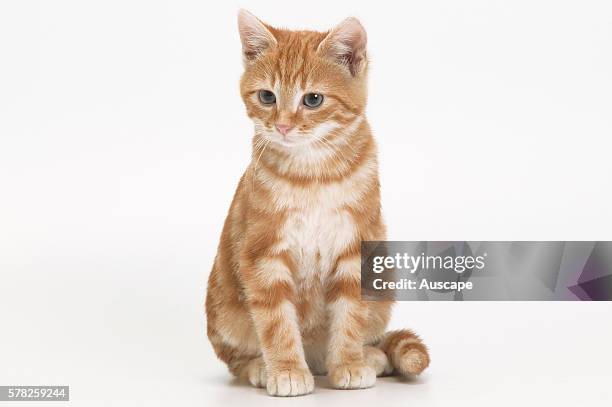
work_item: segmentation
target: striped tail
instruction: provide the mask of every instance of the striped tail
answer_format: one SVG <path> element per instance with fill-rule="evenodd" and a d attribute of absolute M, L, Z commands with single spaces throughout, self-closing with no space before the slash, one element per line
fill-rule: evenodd
<path fill-rule="evenodd" d="M 427 347 L 417 335 L 409 330 L 397 330 L 387 332 L 377 347 L 385 353 L 395 371 L 403 375 L 418 375 L 429 365 L 430 361 L 429 353 Z"/>

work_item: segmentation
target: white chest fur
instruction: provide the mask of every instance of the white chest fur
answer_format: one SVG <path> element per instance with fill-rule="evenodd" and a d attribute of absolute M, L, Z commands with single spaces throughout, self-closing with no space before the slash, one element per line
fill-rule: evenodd
<path fill-rule="evenodd" d="M 329 273 L 337 258 L 355 238 L 356 230 L 353 219 L 346 211 L 321 207 L 317 207 L 310 209 L 302 209 L 292 212 L 285 223 L 282 236 L 284 245 L 291 253 L 297 264 L 299 275 L 303 280 L 324 279 Z"/>
<path fill-rule="evenodd" d="M 281 240 L 278 250 L 288 250 L 296 261 L 300 277 L 306 281 L 317 277 L 323 280 L 345 249 L 358 238 L 355 221 L 345 208 L 358 206 L 371 185 L 376 179 L 376 163 L 374 159 L 369 159 L 349 176 L 335 182 L 303 186 L 293 184 L 262 169 L 257 173 L 257 177 L 268 189 L 272 198 L 272 205 L 280 211 L 287 211 L 288 215 L 281 230 Z"/>

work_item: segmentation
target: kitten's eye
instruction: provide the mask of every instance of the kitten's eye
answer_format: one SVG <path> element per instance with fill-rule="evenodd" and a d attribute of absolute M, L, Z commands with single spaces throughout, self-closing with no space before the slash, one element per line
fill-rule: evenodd
<path fill-rule="evenodd" d="M 314 93 L 309 93 L 304 95 L 303 102 L 304 105 L 310 108 L 314 108 L 319 107 L 322 103 L 324 98 L 322 94 Z"/>
<path fill-rule="evenodd" d="M 276 98 L 273 92 L 266 90 L 259 90 L 258 95 L 260 102 L 266 105 L 274 104 L 276 102 Z"/>

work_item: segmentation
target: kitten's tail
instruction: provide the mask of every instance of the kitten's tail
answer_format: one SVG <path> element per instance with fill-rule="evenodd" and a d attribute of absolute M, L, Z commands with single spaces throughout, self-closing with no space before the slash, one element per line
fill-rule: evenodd
<path fill-rule="evenodd" d="M 393 368 L 397 372 L 403 375 L 418 375 L 429 365 L 430 361 L 429 353 L 427 348 L 418 335 L 407 329 L 405 330 L 398 330 L 386 332 L 383 338 L 376 346 L 384 352 Z"/>

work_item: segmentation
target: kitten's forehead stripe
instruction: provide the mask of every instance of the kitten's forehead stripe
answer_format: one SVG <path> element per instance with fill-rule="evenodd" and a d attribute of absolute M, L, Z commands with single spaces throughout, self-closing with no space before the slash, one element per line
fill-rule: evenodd
<path fill-rule="evenodd" d="M 273 71 L 269 73 L 274 77 L 274 80 L 289 85 L 299 84 L 304 89 L 309 76 L 314 71 L 313 56 L 316 52 L 318 45 L 324 37 L 325 33 L 307 32 L 291 32 L 289 33 L 278 34 L 279 38 L 278 45 L 278 55 L 274 62 L 274 66 Z"/>
<path fill-rule="evenodd" d="M 294 73 L 290 80 L 292 83 L 296 83 L 299 76 L 303 81 L 304 74 L 304 70 L 307 58 L 306 55 L 307 50 L 306 49 L 307 46 L 304 42 L 301 46 L 300 54 L 302 55 L 297 56 L 297 60 L 295 65 Z"/>

